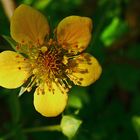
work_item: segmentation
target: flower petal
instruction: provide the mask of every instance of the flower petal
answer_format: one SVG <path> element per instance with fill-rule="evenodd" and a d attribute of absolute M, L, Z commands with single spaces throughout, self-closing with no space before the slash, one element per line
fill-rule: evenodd
<path fill-rule="evenodd" d="M 26 59 L 21 55 L 15 52 L 11 51 L 5 51 L 0 53 L 0 86 L 11 89 L 12 88 L 16 88 L 21 86 L 27 79 L 30 75 L 30 71 L 29 66 L 27 59 Z"/>
<path fill-rule="evenodd" d="M 88 45 L 91 39 L 92 24 L 92 20 L 91 19 L 87 17 L 74 16 L 70 16 L 65 18 L 58 24 L 57 31 L 57 39 L 60 44 L 61 44 L 64 49 L 69 50 L 69 52 L 73 52 L 77 53 L 78 52 L 82 52 Z"/>
<path fill-rule="evenodd" d="M 70 80 L 74 82 L 74 84 L 82 86 L 87 86 L 93 83 L 100 77 L 102 70 L 101 66 L 100 65 L 96 59 L 97 58 L 95 58 L 89 54 L 88 53 L 84 53 L 82 54 L 77 56 L 73 59 L 69 60 L 68 65 L 69 65 L 69 69 L 67 70 L 67 74 L 70 79 Z"/>
<path fill-rule="evenodd" d="M 27 43 L 29 42 L 38 43 L 42 44 L 44 40 L 45 36 L 49 34 L 49 26 L 47 21 L 45 17 L 39 12 L 31 7 L 28 6 L 24 4 L 21 4 L 14 12 L 14 13 L 11 19 L 11 25 L 10 30 L 11 28 L 11 34 L 12 38 L 16 40 L 17 42 L 22 43 Z"/>
<path fill-rule="evenodd" d="M 67 98 L 68 98 L 66 93 L 62 93 L 58 86 L 54 83 L 53 82 L 52 86 L 54 90 L 54 92 L 49 90 L 46 84 L 44 84 L 44 87 L 41 87 L 41 86 L 37 88 L 34 94 L 34 105 L 36 110 L 44 116 L 49 117 L 54 117 L 60 114 L 64 110 L 67 103 Z"/>

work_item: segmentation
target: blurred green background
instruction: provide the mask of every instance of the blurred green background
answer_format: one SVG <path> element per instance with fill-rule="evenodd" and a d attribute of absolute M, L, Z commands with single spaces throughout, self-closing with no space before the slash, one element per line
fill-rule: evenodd
<path fill-rule="evenodd" d="M 60 20 L 67 16 L 72 15 L 89 16 L 93 21 L 93 36 L 90 44 L 86 51 L 90 53 L 98 59 L 102 66 L 103 71 L 99 80 L 92 85 L 86 88 L 75 86 L 72 89 L 69 94 L 69 103 L 63 114 L 57 117 L 51 118 L 45 118 L 35 111 L 33 104 L 33 92 L 24 94 L 18 98 L 17 96 L 20 89 L 8 90 L 0 87 L 0 140 L 67 140 L 69 135 L 76 133 L 72 139 L 75 140 L 140 140 L 140 40 L 140 0 L 15 0 L 14 3 L 17 6 L 23 3 L 30 5 L 41 11 L 48 19 L 53 29 L 56 26 Z M 3 4 L 0 2 L 0 35 L 10 35 L 9 21 L 5 13 Z M 65 115 L 74 117 L 75 121 L 69 122 L 68 125 L 73 125 L 69 130 L 68 134 L 56 129 L 48 130 L 48 126 L 52 126 L 62 124 L 62 119 Z M 11 49 L 6 40 L 0 36 L 0 51 Z M 80 123 L 74 123 L 80 120 Z M 74 130 L 76 132 L 70 132 Z"/>

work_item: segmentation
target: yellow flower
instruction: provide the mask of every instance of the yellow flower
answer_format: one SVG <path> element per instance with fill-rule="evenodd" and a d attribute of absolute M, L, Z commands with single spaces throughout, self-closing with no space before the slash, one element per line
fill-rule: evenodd
<path fill-rule="evenodd" d="M 67 94 L 71 86 L 71 81 L 76 85 L 83 86 L 87 86 L 91 84 L 96 81 L 99 77 L 101 73 L 101 67 L 98 62 L 94 57 L 87 53 L 83 53 L 89 43 L 91 39 L 92 21 L 89 17 L 71 16 L 67 17 L 62 20 L 58 25 L 54 33 L 54 36 L 51 38 L 49 25 L 47 20 L 41 13 L 30 7 L 26 5 L 22 4 L 15 11 L 11 19 L 11 26 L 10 26 L 12 38 L 17 42 L 17 52 L 9 51 L 5 51 L 0 53 L 0 86 L 10 89 L 19 87 L 26 82 L 25 90 L 30 91 L 34 85 L 36 88 L 34 95 L 34 105 L 36 110 L 44 116 L 51 117 L 59 115 L 64 109 L 67 103 Z"/>

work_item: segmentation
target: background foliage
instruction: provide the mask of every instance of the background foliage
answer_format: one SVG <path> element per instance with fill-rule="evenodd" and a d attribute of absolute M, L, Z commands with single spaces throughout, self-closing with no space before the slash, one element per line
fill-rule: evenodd
<path fill-rule="evenodd" d="M 140 140 L 140 44 L 139 40 L 140 34 L 140 0 L 14 0 L 17 6 L 23 3 L 29 4 L 42 12 L 47 17 L 52 27 L 56 27 L 57 23 L 66 16 L 73 15 L 87 16 L 93 19 L 93 37 L 88 49 L 86 50 L 96 57 L 102 65 L 103 71 L 100 79 L 92 85 L 86 88 L 74 86 L 74 87 L 69 94 L 69 102 L 64 114 L 54 118 L 45 118 L 36 112 L 33 106 L 33 93 L 25 93 L 19 99 L 17 96 L 20 89 L 8 90 L 0 87 L 0 140 L 57 140 L 66 140 L 72 136 L 77 132 L 75 136 L 71 139 L 76 140 Z M 8 18 L 6 16 L 1 2 L 0 4 L 0 35 L 10 35 Z M 0 51 L 11 49 L 10 46 L 2 36 L 0 36 Z M 65 126 L 62 133 L 58 126 L 61 122 L 61 127 Z M 70 130 L 75 130 L 74 133 Z"/>

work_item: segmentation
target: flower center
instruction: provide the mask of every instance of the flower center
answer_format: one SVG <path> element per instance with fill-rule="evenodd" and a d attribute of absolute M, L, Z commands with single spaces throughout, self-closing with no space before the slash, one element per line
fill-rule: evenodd
<path fill-rule="evenodd" d="M 53 82 L 60 88 L 63 93 L 68 92 L 69 88 L 71 88 L 67 81 L 67 77 L 65 72 L 66 70 L 66 65 L 64 65 L 65 57 L 64 52 L 57 44 L 53 42 L 48 45 L 48 44 L 41 47 L 40 48 L 37 55 L 34 56 L 36 57 L 31 57 L 31 63 L 33 71 L 33 76 L 31 81 L 34 81 L 37 86 L 41 85 L 42 84 L 47 84 L 49 90 L 54 91 L 53 87 L 52 86 Z"/>
<path fill-rule="evenodd" d="M 63 54 L 62 53 L 59 49 L 52 46 L 50 47 L 52 48 L 48 48 L 45 46 L 44 45 L 41 49 L 41 50 L 38 55 L 37 59 L 35 59 L 35 71 L 36 69 L 41 77 L 43 75 L 44 78 L 48 78 L 54 80 L 54 76 L 58 78 L 62 76 L 63 74 L 64 66 L 62 62 L 63 58 Z"/>

